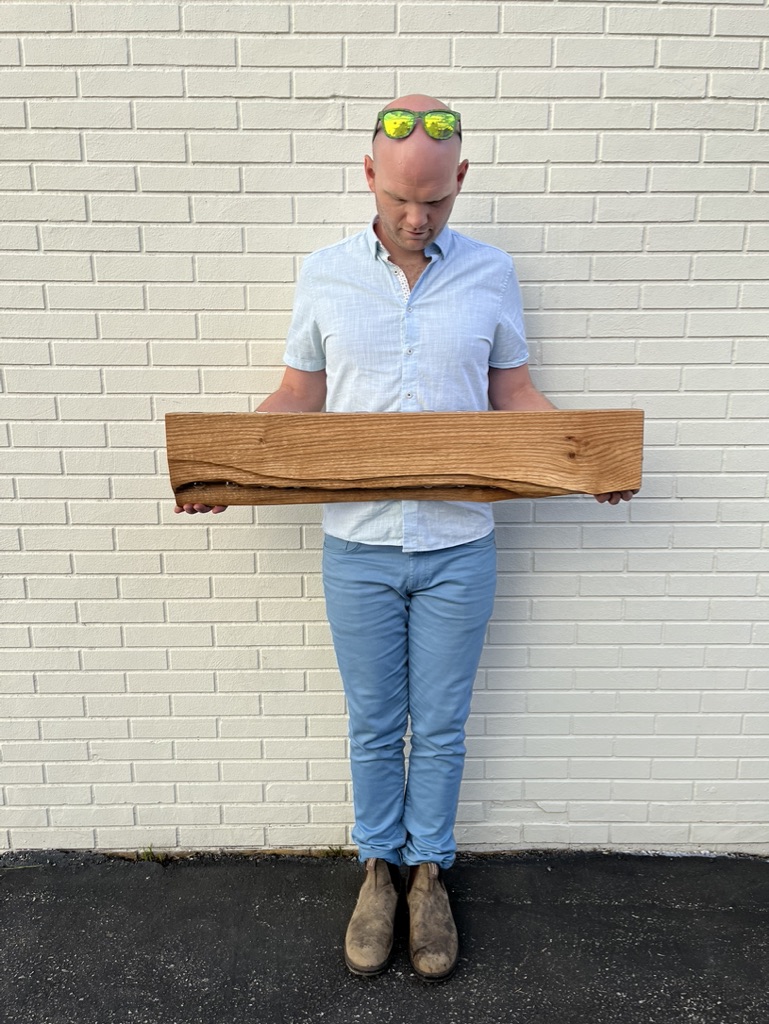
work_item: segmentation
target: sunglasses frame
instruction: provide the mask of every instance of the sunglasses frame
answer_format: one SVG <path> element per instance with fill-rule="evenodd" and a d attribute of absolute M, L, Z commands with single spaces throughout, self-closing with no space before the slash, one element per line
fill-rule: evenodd
<path fill-rule="evenodd" d="M 415 129 L 418 121 L 422 121 L 423 128 L 428 136 L 436 141 L 445 141 L 451 138 L 456 134 L 461 138 L 461 115 L 456 111 L 445 108 L 439 108 L 423 111 L 413 111 L 407 108 L 386 108 L 377 114 L 377 118 L 373 134 L 374 138 L 381 127 L 386 137 L 398 141 L 409 137 Z M 426 129 L 425 117 L 430 114 L 452 114 L 457 121 L 451 134 L 442 139 L 431 135 Z M 408 132 L 404 136 L 395 137 L 388 135 L 384 127 L 383 116 L 388 113 L 405 113 L 413 116 L 414 121 Z"/>

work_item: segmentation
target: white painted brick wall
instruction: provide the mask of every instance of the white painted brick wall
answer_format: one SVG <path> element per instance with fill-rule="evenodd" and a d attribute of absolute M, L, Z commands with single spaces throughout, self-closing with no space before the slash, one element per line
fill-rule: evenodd
<path fill-rule="evenodd" d="M 78 3 L 0 4 L 0 599 L 0 848 L 299 848 L 348 844 L 351 817 L 344 706 L 321 599 L 319 511 L 314 507 L 239 508 L 214 521 L 174 517 L 163 452 L 163 415 L 174 410 L 251 410 L 277 384 L 296 275 L 303 254 L 359 229 L 373 211 L 360 168 L 374 114 L 392 95 L 417 90 L 437 93 L 463 112 L 472 170 L 455 210 L 455 226 L 512 252 L 524 287 L 536 381 L 563 408 L 639 406 L 648 414 L 644 489 L 631 505 L 608 509 L 585 498 L 499 504 L 499 599 L 477 683 L 458 835 L 463 848 L 587 847 L 769 851 L 769 657 L 767 365 L 769 10 L 766 0 L 440 2 Z"/>

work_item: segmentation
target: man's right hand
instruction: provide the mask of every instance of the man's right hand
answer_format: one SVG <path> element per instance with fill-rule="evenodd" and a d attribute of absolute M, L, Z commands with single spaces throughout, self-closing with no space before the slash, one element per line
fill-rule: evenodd
<path fill-rule="evenodd" d="M 176 514 L 184 512 L 189 514 L 213 512 L 215 515 L 224 511 L 229 507 L 224 505 L 219 505 L 211 506 L 203 504 L 191 504 L 178 505 L 173 509 Z"/>

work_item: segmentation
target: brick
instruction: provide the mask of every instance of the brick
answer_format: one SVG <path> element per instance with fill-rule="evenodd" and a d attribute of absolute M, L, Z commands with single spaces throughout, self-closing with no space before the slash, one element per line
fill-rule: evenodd
<path fill-rule="evenodd" d="M 273 98 L 286 98 L 291 96 L 291 74 L 287 71 L 252 71 L 242 70 L 230 71 L 218 69 L 214 71 L 187 71 L 187 94 L 192 97 L 234 97 L 251 99 L 258 96 Z M 297 91 L 296 96 L 302 96 L 301 92 Z"/>
<path fill-rule="evenodd" d="M 561 166 L 550 168 L 550 190 L 554 192 L 620 192 L 624 193 L 645 191 L 647 186 L 647 173 L 644 167 L 609 167 L 594 168 Z M 591 178 L 593 183 L 591 188 Z"/>
<path fill-rule="evenodd" d="M 241 38 L 240 53 L 242 67 L 256 66 L 260 68 L 277 67 L 295 68 L 304 67 L 320 68 L 325 66 L 338 67 L 342 65 L 342 40 L 333 38 L 320 39 L 316 38 L 286 37 L 282 38 L 273 37 L 267 41 L 259 39 Z M 351 67 L 360 62 L 348 57 L 348 63 Z M 347 47 L 360 40 L 350 39 Z M 362 61 L 368 66 L 374 61 Z"/>
<path fill-rule="evenodd" d="M 417 93 L 425 89 L 429 94 L 439 96 L 453 96 L 465 98 L 492 98 L 496 96 L 496 74 L 492 71 L 465 71 L 461 69 L 446 71 L 432 69 L 423 71 L 411 71 L 404 69 L 398 73 L 399 90 L 404 94 Z M 392 95 L 396 89 L 382 91 L 381 95 Z M 475 160 L 480 159 L 476 151 Z"/>
<path fill-rule="evenodd" d="M 103 37 L 89 38 L 78 36 L 68 38 L 51 36 L 47 38 L 26 38 L 23 43 L 26 64 L 32 66 L 39 65 L 62 66 L 124 65 L 128 63 L 128 47 L 126 39 Z"/>
<path fill-rule="evenodd" d="M 345 34 L 373 32 L 392 33 L 395 28 L 395 4 L 371 5 L 354 5 L 339 3 L 308 4 L 294 3 L 293 30 L 298 33 L 341 33 Z M 420 29 L 409 27 L 409 11 L 414 9 L 407 7 L 401 10 L 400 32 L 420 31 Z"/>
<path fill-rule="evenodd" d="M 672 35 L 677 36 L 710 35 L 711 15 L 709 10 L 662 8 L 656 6 L 644 8 L 624 4 L 608 7 L 608 32 L 628 35 L 649 34 L 656 36 Z"/>
<path fill-rule="evenodd" d="M 136 100 L 134 104 L 137 129 L 152 128 L 220 128 L 231 129 L 237 127 L 237 104 L 233 101 L 215 100 L 175 101 Z"/>
<path fill-rule="evenodd" d="M 710 76 L 710 95 L 719 98 L 757 98 L 764 99 L 769 98 L 769 82 L 765 75 L 756 75 L 743 72 L 713 72 Z"/>
<path fill-rule="evenodd" d="M 240 227 L 196 226 L 169 227 L 152 225 L 144 229 L 145 247 L 148 252 L 241 252 L 243 247 Z"/>
<path fill-rule="evenodd" d="M 289 225 L 284 225 L 278 228 L 264 227 L 246 230 L 246 252 L 283 253 L 310 252 L 340 240 L 343 234 L 338 226 L 325 226 L 321 227 Z"/>
<path fill-rule="evenodd" d="M 623 253 L 634 250 L 640 251 L 642 243 L 640 227 L 607 225 L 601 226 L 583 225 L 577 226 L 560 225 L 548 227 L 548 249 L 555 252 L 562 251 L 589 251 L 598 252 L 610 250 L 616 250 Z"/>
<path fill-rule="evenodd" d="M 180 825 L 177 829 L 180 843 L 187 849 L 199 849 L 208 848 L 219 849 L 231 847 L 237 850 L 260 848 L 265 845 L 264 831 L 252 826 L 245 828 L 230 828 L 220 825 L 212 829 L 205 829 L 198 826 L 188 828 Z"/>
<path fill-rule="evenodd" d="M 691 40 L 676 40 L 662 39 L 660 43 L 660 67 L 743 68 L 758 68 L 760 64 L 760 42 L 733 42 L 720 39 L 712 39 L 707 41 Z"/>
<path fill-rule="evenodd" d="M 81 196 L 49 196 L 33 195 L 21 196 L 10 194 L 0 196 L 0 215 L 6 221 L 18 220 L 55 221 L 86 221 L 85 199 Z"/>
<path fill-rule="evenodd" d="M 610 257 L 597 255 L 594 259 L 594 273 L 596 280 L 618 281 L 623 280 L 637 281 L 642 280 L 687 280 L 689 275 L 690 259 L 685 256 L 658 256 L 650 255 L 636 256 L 620 253 Z"/>
<path fill-rule="evenodd" d="M 708 137 L 705 141 L 705 163 L 715 163 L 722 162 L 735 163 L 738 155 L 741 162 L 763 162 L 769 160 L 769 137 L 757 135 L 719 133 Z"/>
<path fill-rule="evenodd" d="M 753 222 L 766 220 L 769 215 L 769 196 L 753 195 L 749 196 L 706 196 L 701 201 L 700 219 L 704 221 L 728 221 Z"/>
<path fill-rule="evenodd" d="M 217 196 L 202 196 L 193 198 L 194 219 L 199 223 L 226 222 L 242 224 L 247 223 L 282 223 L 291 221 L 291 197 L 270 195 L 269 197 Z"/>
<path fill-rule="evenodd" d="M 564 128 L 592 128 L 601 129 L 624 128 L 650 128 L 652 121 L 652 106 L 647 103 L 627 103 L 619 101 L 602 101 L 598 103 L 555 103 L 553 111 L 553 127 L 557 129 Z"/>
<path fill-rule="evenodd" d="M 79 137 L 76 133 L 40 132 L 4 132 L 0 140 L 0 154 L 10 154 L 14 160 L 77 160 L 81 158 Z"/>
<path fill-rule="evenodd" d="M 164 97 L 181 96 L 185 93 L 182 70 L 160 71 L 110 69 L 112 70 L 80 71 L 80 77 L 82 96 L 100 96 L 109 97 L 122 96 L 131 98 L 141 96 Z"/>
<path fill-rule="evenodd" d="M 237 168 L 227 168 L 219 166 L 215 168 L 207 167 L 170 167 L 144 167 L 139 171 L 143 191 L 148 192 L 156 191 L 185 192 L 236 192 L 240 190 L 239 172 Z"/>
<path fill-rule="evenodd" d="M 648 248 L 649 252 L 660 251 L 701 251 L 706 249 L 732 251 L 742 249 L 743 226 L 732 226 L 696 224 L 697 225 L 678 225 L 669 227 L 664 225 L 653 225 L 648 228 Z"/>
<path fill-rule="evenodd" d="M 175 4 L 153 4 L 133 3 L 129 4 L 111 3 L 79 3 L 75 5 L 76 25 L 78 32 L 137 32 L 176 31 L 180 26 L 179 10 Z"/>
<path fill-rule="evenodd" d="M 245 294 L 242 286 L 229 285 L 209 286 L 196 284 L 187 286 L 177 285 L 173 286 L 151 285 L 148 290 L 149 308 L 154 309 L 179 309 L 183 310 L 200 309 L 245 309 Z"/>
<path fill-rule="evenodd" d="M 129 133 L 85 133 L 84 138 L 88 160 L 105 161 L 140 161 L 181 162 L 186 159 L 184 135 L 180 133 L 176 135 L 165 132 L 161 134 L 155 133 L 133 132 Z M 68 159 L 79 159 L 78 155 Z"/>
<path fill-rule="evenodd" d="M 0 38 L 0 65 L 4 65 L 13 66 L 21 63 L 19 42 L 14 38 L 4 39 Z"/>
<path fill-rule="evenodd" d="M 31 173 L 30 168 L 20 165 L 4 165 L 0 167 L 0 189 L 24 191 L 31 189 Z M 4 248 L 11 248 L 11 244 L 6 244 Z"/>
<path fill-rule="evenodd" d="M 637 134 L 609 133 L 601 138 L 601 155 L 603 160 L 610 162 L 640 161 L 645 162 L 694 162 L 699 159 L 701 143 L 698 137 L 692 134 L 684 135 L 662 134 L 658 136 Z"/>
<path fill-rule="evenodd" d="M 711 312 L 690 314 L 690 332 L 695 336 L 716 336 L 720 334 L 761 336 L 766 334 L 769 329 L 769 313 L 764 310 L 752 311 L 747 310 L 729 313 L 717 313 Z M 756 379 L 754 370 L 753 377 L 753 383 L 755 387 Z"/>
<path fill-rule="evenodd" d="M 134 169 L 130 167 L 90 167 L 74 165 L 42 165 L 36 168 L 36 182 L 38 190 L 90 192 L 109 191 L 134 191 L 136 187 Z"/>
<path fill-rule="evenodd" d="M 383 96 L 393 95 L 396 89 L 394 72 L 342 71 L 295 71 L 293 78 L 296 97 L 308 99 L 347 96 L 353 98 L 370 97 L 378 99 Z"/>
<path fill-rule="evenodd" d="M 606 73 L 606 97 L 611 98 L 623 98 L 678 97 L 703 98 L 707 95 L 707 75 L 682 72 L 663 72 L 655 71 L 614 72 L 610 71 Z"/>
<path fill-rule="evenodd" d="M 140 249 L 139 237 L 137 228 L 125 226 L 112 226 L 108 228 L 82 225 L 72 227 L 58 226 L 46 226 L 42 228 L 43 242 L 46 249 L 50 250 L 73 251 L 106 251 L 115 250 L 136 251 Z"/>
<path fill-rule="evenodd" d="M 14 102 L 0 102 L 0 128 L 23 128 L 25 125 L 25 118 L 24 107 L 21 102 L 16 101 Z"/>
<path fill-rule="evenodd" d="M 599 8 L 591 8 L 574 4 L 564 4 L 553 7 L 546 4 L 508 3 L 503 6 L 503 31 L 517 33 L 558 34 L 565 33 L 601 33 L 603 29 L 603 11 Z"/>
<path fill-rule="evenodd" d="M 30 125 L 34 128 L 69 128 L 73 127 L 106 128 L 127 128 L 131 126 L 130 106 L 127 102 L 115 101 L 92 101 L 80 100 L 70 103 L 63 100 L 49 101 L 37 101 L 29 102 Z"/>
<path fill-rule="evenodd" d="M 460 37 L 455 40 L 454 66 L 458 68 L 467 67 L 510 68 L 535 67 L 549 67 L 551 63 L 551 41 L 546 38 L 539 39 L 477 38 L 470 36 Z M 415 51 L 435 51 L 429 64 L 450 63 L 439 58 L 443 56 L 443 51 L 435 47 L 435 41 L 414 39 L 409 41 L 414 44 L 414 51 L 405 49 L 395 40 L 393 48 L 400 59 L 391 66 L 404 62 L 412 63 Z M 358 63 L 374 63 L 373 59 L 369 61 L 362 60 Z M 388 61 L 382 61 L 386 66 Z"/>
<path fill-rule="evenodd" d="M 98 254 L 94 260 L 98 280 L 106 281 L 175 281 L 184 282 L 193 280 L 193 264 L 191 256 L 152 256 L 143 254 L 139 256 L 115 256 Z"/>
<path fill-rule="evenodd" d="M 161 197 L 130 195 L 132 196 L 91 196 L 91 211 L 93 220 L 98 221 L 171 222 L 186 222 L 190 221 L 189 204 L 185 196 Z"/>
<path fill-rule="evenodd" d="M 615 67 L 653 67 L 655 60 L 655 44 L 654 40 L 597 38 L 590 39 L 570 37 L 557 38 L 555 50 L 555 64 L 559 67 L 596 67 L 600 68 Z"/>
<path fill-rule="evenodd" d="M 220 164 L 230 162 L 249 164 L 258 162 L 273 163 L 285 163 L 291 159 L 291 139 L 289 134 L 279 134 L 273 133 L 257 135 L 241 133 L 237 134 L 218 133 L 210 134 L 199 132 L 192 136 L 190 143 L 192 162 L 199 163 L 210 162 Z"/>
<path fill-rule="evenodd" d="M 72 18 L 69 6 L 58 3 L 17 3 L 9 2 L 3 6 L 0 22 L 0 31 L 25 33 L 38 32 L 67 32 L 72 30 Z"/>
<path fill-rule="evenodd" d="M 738 166 L 656 167 L 652 168 L 651 187 L 653 192 L 690 192 L 699 193 L 711 191 L 725 191 L 734 192 L 747 191 L 749 187 L 749 167 Z"/>
<path fill-rule="evenodd" d="M 601 72 L 503 71 L 500 76 L 500 96 L 505 97 L 549 97 L 562 98 L 566 96 L 592 98 L 601 96 Z"/>
<path fill-rule="evenodd" d="M 93 315 L 58 313 L 54 314 L 18 313 L 0 314 L 0 337 L 31 338 L 54 338 L 58 337 L 71 338 L 96 337 L 96 327 Z"/>
<path fill-rule="evenodd" d="M 72 71 L 13 70 L 0 72 L 0 96 L 26 98 L 42 96 L 53 97 L 73 97 L 77 95 L 77 84 L 76 73 Z"/>
<path fill-rule="evenodd" d="M 290 5 L 286 3 L 277 3 L 272 0 L 270 3 L 234 4 L 224 6 L 220 4 L 190 3 L 184 6 L 184 27 L 187 31 L 216 32 L 228 31 L 247 33 L 251 32 L 258 33 L 285 32 L 289 30 L 289 13 Z"/>
<path fill-rule="evenodd" d="M 729 103 L 729 105 L 708 100 L 698 104 L 688 103 L 661 102 L 657 104 L 656 119 L 656 127 L 660 129 L 698 128 L 752 129 L 755 124 L 755 107 L 751 104 Z"/>
<path fill-rule="evenodd" d="M 267 100 L 256 103 L 242 102 L 242 124 L 245 129 L 316 130 L 342 128 L 342 107 L 338 101 L 296 102 L 284 102 Z M 332 146 L 331 139 L 326 139 L 326 146 Z"/>
<path fill-rule="evenodd" d="M 0 397 L 0 415 L 6 420 L 15 420 L 56 419 L 54 398 L 45 398 L 31 399 L 27 396 L 21 397 L 6 396 Z"/>
<path fill-rule="evenodd" d="M 75 309 L 141 309 L 143 305 L 143 296 L 141 288 L 128 285 L 51 285 L 48 290 L 49 300 L 52 309 L 64 308 Z"/>
<path fill-rule="evenodd" d="M 769 11 L 763 10 L 744 10 L 738 11 L 723 9 L 715 9 L 715 36 L 756 36 L 764 39 L 769 32 Z"/>
<path fill-rule="evenodd" d="M 572 163 L 581 161 L 591 163 L 595 162 L 597 143 L 596 136 L 588 134 L 560 134 L 552 132 L 545 135 L 526 135 L 522 137 L 501 137 L 499 141 L 499 161 L 512 163 L 518 161 L 537 164 L 548 162 L 563 162 Z"/>
<path fill-rule="evenodd" d="M 9 309 L 43 309 L 45 304 L 41 285 L 0 285 L 0 306 Z M 47 357 L 39 361 L 48 362 Z M 30 360 L 19 360 L 25 362 Z"/>
<path fill-rule="evenodd" d="M 139 36 L 133 38 L 131 42 L 132 56 L 134 65 L 210 66 L 223 67 L 236 65 L 236 50 L 234 38 L 196 38 L 187 36 L 178 38 L 157 38 Z"/>
<path fill-rule="evenodd" d="M 736 307 L 738 302 L 737 285 L 698 285 L 694 284 L 676 285 L 644 285 L 642 292 L 643 298 L 642 305 L 647 308 L 661 307 L 670 308 L 687 308 L 698 309 L 709 306 L 718 307 Z M 730 357 L 725 351 L 724 356 L 727 361 Z"/>

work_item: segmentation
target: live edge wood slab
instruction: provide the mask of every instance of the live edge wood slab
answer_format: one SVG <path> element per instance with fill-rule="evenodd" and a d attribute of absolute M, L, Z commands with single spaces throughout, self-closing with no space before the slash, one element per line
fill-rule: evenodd
<path fill-rule="evenodd" d="M 178 504 L 267 505 L 392 499 L 490 501 L 580 493 L 595 494 L 641 488 L 643 411 L 623 410 L 568 410 L 525 412 L 317 413 L 170 413 L 166 415 L 167 454 L 171 484 Z"/>

